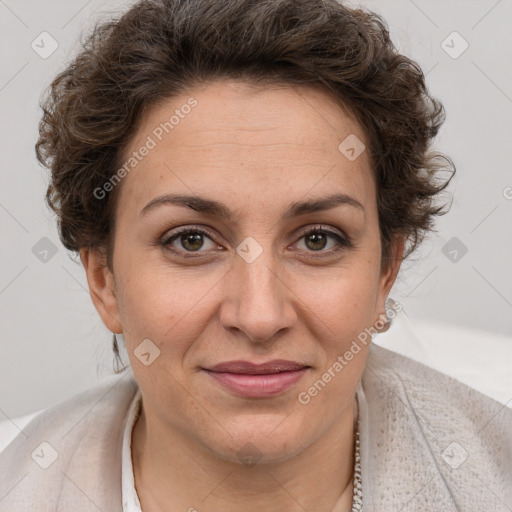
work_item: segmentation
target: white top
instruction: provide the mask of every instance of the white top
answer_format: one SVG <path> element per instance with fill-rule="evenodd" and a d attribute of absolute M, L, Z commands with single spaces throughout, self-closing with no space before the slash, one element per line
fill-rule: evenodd
<path fill-rule="evenodd" d="M 136 421 L 140 413 L 141 399 L 141 393 L 139 389 L 131 402 L 128 412 L 128 417 L 123 437 L 122 454 L 122 494 L 123 512 L 142 512 L 140 503 L 135 486 L 131 450 L 132 431 Z"/>

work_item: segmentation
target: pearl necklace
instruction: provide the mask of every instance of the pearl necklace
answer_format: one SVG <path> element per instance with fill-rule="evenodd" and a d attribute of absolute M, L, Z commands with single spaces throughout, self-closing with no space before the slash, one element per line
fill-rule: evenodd
<path fill-rule="evenodd" d="M 355 434 L 355 444 L 354 467 L 353 490 L 353 496 L 351 512 L 358 512 L 362 511 L 363 498 L 362 491 L 361 465 L 360 450 L 359 423 L 359 419 L 358 418 Z"/>

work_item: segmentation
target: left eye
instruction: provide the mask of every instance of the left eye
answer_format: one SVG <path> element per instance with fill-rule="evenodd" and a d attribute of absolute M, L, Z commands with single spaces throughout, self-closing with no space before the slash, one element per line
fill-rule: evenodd
<path fill-rule="evenodd" d="M 347 246 L 348 244 L 345 238 L 334 232 L 320 228 L 315 228 L 303 234 L 300 240 L 305 239 L 305 246 L 314 252 L 331 252 L 340 248 L 339 246 Z M 324 250 L 328 244 L 328 238 L 335 241 L 334 246 L 324 251 Z"/>

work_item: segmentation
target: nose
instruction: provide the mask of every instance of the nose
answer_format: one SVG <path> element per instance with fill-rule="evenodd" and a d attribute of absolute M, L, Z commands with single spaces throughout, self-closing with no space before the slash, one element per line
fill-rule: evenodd
<path fill-rule="evenodd" d="M 254 261 L 250 263 L 239 257 L 226 279 L 225 298 L 222 304 L 220 312 L 220 321 L 224 328 L 235 334 L 242 332 L 251 342 L 259 344 L 273 342 L 279 334 L 288 330 L 296 323 L 297 315 L 293 304 L 294 295 L 283 269 L 275 261 L 271 254 L 271 250 L 266 250 Z"/>

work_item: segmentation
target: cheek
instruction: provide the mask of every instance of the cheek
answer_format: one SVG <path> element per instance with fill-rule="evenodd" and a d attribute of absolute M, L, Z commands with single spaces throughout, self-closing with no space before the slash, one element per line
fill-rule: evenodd
<path fill-rule="evenodd" d="M 336 278 L 325 282 L 322 290 L 317 289 L 316 293 L 309 295 L 307 306 L 314 314 L 308 313 L 317 330 L 314 334 L 318 351 L 318 365 L 314 373 L 298 388 L 296 393 L 300 410 L 314 414 L 318 413 L 326 417 L 335 418 L 350 405 L 349 398 L 355 390 L 363 372 L 372 338 L 370 329 L 373 324 L 377 294 L 377 273 L 362 265 L 356 272 L 356 268 L 338 273 Z"/>
<path fill-rule="evenodd" d="M 317 273 L 316 278 L 306 279 L 302 278 L 296 282 L 296 293 L 304 302 L 310 312 L 307 316 L 313 316 L 319 324 L 325 331 L 321 339 L 331 339 L 335 345 L 343 344 L 343 340 L 356 335 L 363 329 L 373 323 L 378 295 L 378 269 L 371 261 L 340 268 L 321 277 Z"/>
<path fill-rule="evenodd" d="M 118 285 L 118 304 L 127 346 L 133 351 L 140 342 L 146 338 L 154 342 L 161 351 L 168 351 L 171 346 L 175 357 L 186 350 L 192 341 L 199 336 L 208 321 L 212 305 L 214 285 L 219 278 L 216 274 L 204 272 L 193 274 L 182 269 L 169 269 L 168 267 L 154 266 L 144 262 L 127 259 L 119 264 L 119 273 L 124 277 Z"/>

